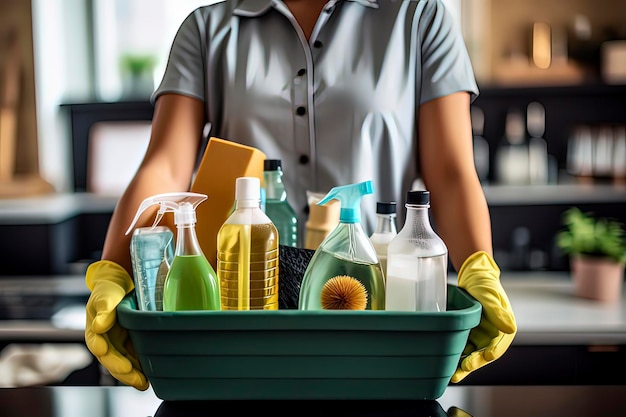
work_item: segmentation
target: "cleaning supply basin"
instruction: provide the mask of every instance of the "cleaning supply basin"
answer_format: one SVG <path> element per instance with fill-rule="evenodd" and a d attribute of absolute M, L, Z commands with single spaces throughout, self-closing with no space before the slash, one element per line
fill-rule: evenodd
<path fill-rule="evenodd" d="M 164 400 L 267 399 L 437 399 L 443 394 L 455 370 L 471 329 L 479 323 L 482 306 L 462 289 L 448 284 L 448 311 L 435 313 L 376 311 L 313 311 L 291 310 L 261 311 L 195 311 L 163 312 L 141 311 L 137 309 L 134 293 L 130 293 L 117 308 L 119 324 L 128 330 L 143 370 L 158 397 Z"/>

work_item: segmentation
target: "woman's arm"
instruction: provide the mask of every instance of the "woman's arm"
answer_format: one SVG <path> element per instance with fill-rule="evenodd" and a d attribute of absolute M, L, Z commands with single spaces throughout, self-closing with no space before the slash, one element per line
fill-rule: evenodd
<path fill-rule="evenodd" d="M 470 95 L 463 91 L 426 102 L 421 106 L 419 120 L 419 134 L 420 168 L 424 184 L 431 194 L 431 206 L 437 231 L 448 247 L 451 261 L 457 272 L 465 260 L 472 254 L 480 250 L 492 253 L 492 244 L 491 223 L 487 203 L 474 166 L 470 109 Z"/>
<path fill-rule="evenodd" d="M 113 261 L 125 268 L 132 277 L 129 247 L 131 235 L 124 235 L 131 223 L 140 204 L 145 198 L 159 193 L 185 191 L 189 189 L 205 120 L 203 103 L 197 99 L 175 94 L 164 94 L 158 98 L 156 103 L 149 146 L 138 170 L 117 204 L 108 228 L 103 250 L 102 259 Z M 138 227 L 153 224 L 153 211 L 143 215 L 138 223 Z"/>

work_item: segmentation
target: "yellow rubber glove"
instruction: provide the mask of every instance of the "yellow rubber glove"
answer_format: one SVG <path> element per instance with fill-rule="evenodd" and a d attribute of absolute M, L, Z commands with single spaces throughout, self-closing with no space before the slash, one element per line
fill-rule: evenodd
<path fill-rule="evenodd" d="M 482 313 L 479 325 L 470 331 L 468 342 L 463 352 L 459 366 L 450 380 L 454 383 L 458 383 L 470 373 L 501 357 L 511 345 L 517 331 L 515 319 L 509 300 L 500 282 L 500 270 L 494 260 L 487 252 L 479 251 L 468 257 L 459 270 L 458 277 L 458 286 L 464 289 L 482 304 Z"/>
<path fill-rule="evenodd" d="M 126 270 L 114 262 L 103 260 L 92 263 L 88 268 L 86 274 L 86 283 L 91 292 L 86 308 L 86 320 L 85 339 L 87 347 L 98 360 L 111 374 L 115 378 L 121 382 L 142 391 L 146 390 L 150 385 L 142 371 L 126 330 L 117 324 L 116 308 L 126 294 L 133 290 L 134 284 Z"/>

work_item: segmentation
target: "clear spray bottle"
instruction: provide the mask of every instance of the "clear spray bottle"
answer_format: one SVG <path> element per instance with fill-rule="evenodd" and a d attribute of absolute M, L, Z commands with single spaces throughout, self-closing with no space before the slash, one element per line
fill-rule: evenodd
<path fill-rule="evenodd" d="M 385 293 L 383 273 L 374 247 L 360 223 L 361 217 L 360 203 L 363 196 L 374 192 L 371 180 L 356 184 L 335 187 L 321 200 L 316 204 L 323 205 L 333 199 L 339 200 L 341 204 L 339 223 L 321 243 L 315 252 L 304 274 L 299 297 L 299 310 L 385 310 Z"/>
<path fill-rule="evenodd" d="M 130 245 L 131 263 L 132 263 L 136 297 L 139 309 L 145 311 L 162 311 L 164 282 L 174 257 L 174 235 L 168 226 L 157 226 L 155 227 L 139 227 L 134 230 Z"/>
<path fill-rule="evenodd" d="M 156 227 L 166 212 L 174 212 L 174 222 L 177 228 L 176 247 L 173 261 L 165 281 L 163 292 L 163 311 L 202 310 L 220 310 L 220 289 L 216 273 L 202 251 L 198 241 L 195 228 L 196 220 L 196 207 L 207 199 L 207 195 L 187 192 L 159 194 L 145 199 L 140 206 L 126 234 L 130 233 L 138 220 L 145 210 L 154 205 L 160 205 L 152 227 Z"/>

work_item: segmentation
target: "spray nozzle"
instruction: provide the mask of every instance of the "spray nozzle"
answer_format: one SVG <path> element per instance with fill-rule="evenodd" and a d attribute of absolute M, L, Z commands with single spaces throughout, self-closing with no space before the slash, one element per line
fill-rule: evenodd
<path fill-rule="evenodd" d="M 365 182 L 335 187 L 330 190 L 323 199 L 318 202 L 317 205 L 323 205 L 333 199 L 339 200 L 341 205 L 340 216 L 340 222 L 347 223 L 359 223 L 361 215 L 360 208 L 360 203 L 363 196 L 369 194 L 373 194 L 373 186 L 371 181 L 365 181 Z"/>
<path fill-rule="evenodd" d="M 126 234 L 131 232 L 138 220 L 145 210 L 154 205 L 160 205 L 157 214 L 151 228 L 155 228 L 166 212 L 174 212 L 174 222 L 176 225 L 189 224 L 196 224 L 196 215 L 195 210 L 197 206 L 208 198 L 207 195 L 189 192 L 176 192 L 174 193 L 165 193 L 152 196 L 145 199 L 141 204 Z"/>

